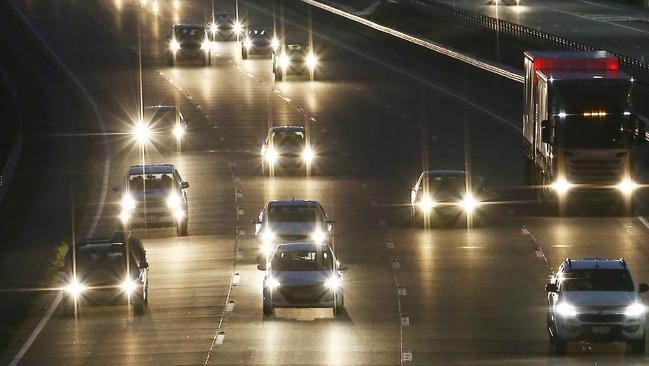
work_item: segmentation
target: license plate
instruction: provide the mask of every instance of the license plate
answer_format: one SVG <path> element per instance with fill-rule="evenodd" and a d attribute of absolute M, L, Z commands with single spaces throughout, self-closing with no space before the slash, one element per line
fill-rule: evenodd
<path fill-rule="evenodd" d="M 593 327 L 592 328 L 592 332 L 595 334 L 606 334 L 610 333 L 611 329 L 610 327 L 606 326 L 595 326 Z"/>

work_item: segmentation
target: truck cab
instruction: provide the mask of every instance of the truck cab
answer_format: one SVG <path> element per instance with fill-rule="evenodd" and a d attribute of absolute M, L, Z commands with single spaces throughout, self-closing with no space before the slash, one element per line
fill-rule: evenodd
<path fill-rule="evenodd" d="M 635 180 L 635 148 L 646 141 L 644 124 L 634 113 L 632 103 L 634 79 L 619 70 L 619 60 L 606 52 L 525 52 L 525 101 L 522 125 L 523 135 L 523 150 L 526 158 L 528 184 L 538 188 L 540 198 L 545 201 L 565 201 L 569 198 L 585 200 L 597 200 L 611 196 L 630 201 L 638 185 Z"/>

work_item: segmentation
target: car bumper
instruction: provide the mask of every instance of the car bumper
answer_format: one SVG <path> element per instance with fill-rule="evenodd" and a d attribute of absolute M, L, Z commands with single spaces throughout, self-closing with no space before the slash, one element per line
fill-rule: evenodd
<path fill-rule="evenodd" d="M 159 226 L 159 227 L 174 226 L 177 224 L 177 218 L 171 210 L 166 209 L 164 210 L 147 210 L 146 214 L 142 211 L 138 211 L 131 213 L 128 223 L 133 227 L 137 227 L 148 226 L 152 227 Z"/>
<path fill-rule="evenodd" d="M 335 307 L 337 302 L 339 306 L 342 301 L 342 290 L 334 291 L 321 286 L 317 289 L 309 288 L 304 289 L 298 286 L 289 289 L 285 288 L 280 288 L 270 291 L 270 301 L 275 308 L 326 308 Z"/>
<path fill-rule="evenodd" d="M 645 330 L 645 319 L 627 320 L 621 323 L 586 323 L 575 320 L 558 320 L 556 329 L 560 339 L 567 341 L 585 341 L 606 343 L 606 342 L 639 340 L 643 338 Z"/>
<path fill-rule="evenodd" d="M 120 287 L 96 289 L 88 289 L 84 291 L 78 296 L 74 296 L 66 292 L 65 295 L 65 301 L 67 301 L 68 305 L 73 304 L 75 300 L 78 305 L 96 306 L 99 305 L 112 305 L 129 304 L 129 298 L 131 302 L 142 297 L 142 288 L 140 285 L 134 292 L 129 295 L 125 293 Z"/>

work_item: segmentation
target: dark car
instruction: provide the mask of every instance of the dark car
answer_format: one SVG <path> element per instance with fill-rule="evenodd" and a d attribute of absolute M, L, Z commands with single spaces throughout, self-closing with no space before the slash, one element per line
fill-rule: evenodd
<path fill-rule="evenodd" d="M 304 169 L 307 173 L 311 173 L 311 166 L 315 158 L 315 154 L 310 145 L 307 137 L 305 128 L 301 126 L 287 126 L 275 126 L 269 130 L 268 135 L 261 149 L 261 169 L 263 175 L 272 175 L 280 170 L 289 171 L 296 171 Z"/>
<path fill-rule="evenodd" d="M 238 36 L 242 35 L 244 31 L 242 23 L 237 20 L 235 15 L 230 13 L 222 13 L 217 15 L 210 27 L 211 32 L 214 40 L 219 40 L 223 41 L 236 40 Z"/>
<path fill-rule="evenodd" d="M 73 314 L 78 311 L 81 305 L 95 305 L 128 304 L 132 305 L 135 314 L 143 314 L 148 302 L 148 281 L 149 267 L 146 256 L 146 252 L 140 240 L 130 235 L 126 236 L 121 232 L 116 232 L 109 238 L 90 239 L 78 242 L 74 248 L 69 249 L 65 258 L 64 297 L 63 301 L 64 311 L 68 314 Z"/>
<path fill-rule="evenodd" d="M 242 43 L 242 59 L 247 59 L 249 55 L 261 55 L 270 56 L 279 48 L 279 40 L 276 38 L 272 29 L 264 28 L 255 28 L 248 31 Z"/>
<path fill-rule="evenodd" d="M 206 66 L 210 65 L 211 61 L 211 44 L 206 31 L 203 25 L 195 24 L 176 24 L 172 26 L 170 38 L 169 51 L 169 57 L 168 62 L 170 67 L 177 65 L 179 61 L 183 60 L 200 61 Z"/>
<path fill-rule="evenodd" d="M 288 75 L 310 75 L 311 80 L 315 78 L 315 72 L 318 60 L 314 53 L 309 48 L 306 44 L 300 43 L 285 43 L 274 53 L 273 60 L 273 72 L 276 80 L 282 81 Z"/>

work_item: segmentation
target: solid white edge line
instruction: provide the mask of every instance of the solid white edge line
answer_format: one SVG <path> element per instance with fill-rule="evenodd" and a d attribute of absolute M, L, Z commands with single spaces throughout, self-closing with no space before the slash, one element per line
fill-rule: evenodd
<path fill-rule="evenodd" d="M 648 229 L 649 229 L 649 221 L 648 221 L 642 216 L 637 216 L 638 220 Z"/>
<path fill-rule="evenodd" d="M 34 330 L 27 339 L 19 351 L 8 365 L 9 366 L 16 366 L 29 349 L 49 320 L 58 306 L 62 299 L 62 292 L 59 292 L 50 306 L 44 316 L 39 322 Z"/>
<path fill-rule="evenodd" d="M 105 124 L 101 115 L 98 107 L 88 92 L 70 70 L 41 36 L 26 16 L 15 3 L 13 0 L 8 2 L 19 16 L 23 22 L 44 48 L 60 66 L 82 93 L 90 104 L 97 118 L 101 131 L 105 133 Z M 49 307 L 47 312 L 37 325 L 19 351 L 12 359 L 9 365 L 13 366 L 17 365 L 26 353 L 45 326 L 60 303 L 63 295 L 59 292 Z M 104 168 L 104 174 L 102 180 L 102 192 L 100 196 L 100 201 L 94 216 L 93 222 L 87 233 L 87 237 L 94 235 L 98 222 L 103 213 L 107 194 L 108 178 L 108 174 L 110 163 L 110 150 L 106 136 L 104 134 L 103 139 L 105 159 Z"/>

